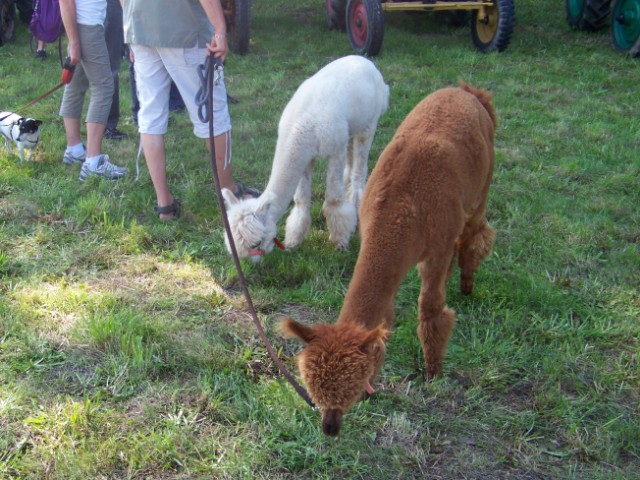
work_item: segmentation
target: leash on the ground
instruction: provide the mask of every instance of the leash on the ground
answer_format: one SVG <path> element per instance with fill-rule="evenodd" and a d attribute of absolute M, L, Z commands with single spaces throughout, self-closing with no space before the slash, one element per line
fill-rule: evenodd
<path fill-rule="evenodd" d="M 195 100 L 198 106 L 198 113 L 202 121 L 208 122 L 210 143 L 210 159 L 213 172 L 217 198 L 230 248 L 243 292 L 247 302 L 248 309 L 260 336 L 269 354 L 278 367 L 279 371 L 288 381 L 309 406 L 316 407 L 306 390 L 300 385 L 286 368 L 272 347 L 259 320 L 249 292 L 246 280 L 243 273 L 231 230 L 223 197 L 215 158 L 215 153 L 213 119 L 213 93 L 214 78 L 219 81 L 223 67 L 220 59 L 216 58 L 214 63 L 209 55 L 205 62 L 204 66 L 200 65 L 199 74 L 201 78 L 201 88 Z"/>
<path fill-rule="evenodd" d="M 31 101 L 18 109 L 14 110 L 15 113 L 21 112 L 23 110 L 40 101 L 53 93 L 65 85 L 69 83 L 72 79 L 75 68 L 75 65 L 70 65 L 70 59 L 68 56 L 63 64 L 63 68 L 61 76 L 61 80 L 59 84 L 50 90 Z M 8 115 L 0 119 L 0 122 L 9 116 Z"/>

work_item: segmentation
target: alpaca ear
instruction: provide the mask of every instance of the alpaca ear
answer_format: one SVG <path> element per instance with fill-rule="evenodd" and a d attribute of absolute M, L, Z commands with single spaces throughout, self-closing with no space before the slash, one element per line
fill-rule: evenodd
<path fill-rule="evenodd" d="M 237 198 L 233 192 L 228 189 L 224 188 L 223 187 L 221 191 L 223 196 L 223 197 L 228 207 L 236 204 L 239 203 L 239 199 Z"/>
<path fill-rule="evenodd" d="M 276 193 L 269 191 L 264 193 L 260 198 L 260 203 L 257 208 L 255 212 L 260 218 L 265 218 L 273 202 L 276 198 Z"/>
<path fill-rule="evenodd" d="M 383 327 L 380 326 L 367 333 L 363 341 L 361 348 L 363 352 L 367 353 L 372 351 L 376 347 L 380 348 L 384 348 L 385 344 L 389 337 L 390 332 Z"/>
<path fill-rule="evenodd" d="M 316 336 L 314 328 L 303 325 L 287 317 L 281 324 L 281 329 L 285 336 L 289 338 L 295 336 L 299 338 L 303 343 L 307 344 L 311 342 Z"/>

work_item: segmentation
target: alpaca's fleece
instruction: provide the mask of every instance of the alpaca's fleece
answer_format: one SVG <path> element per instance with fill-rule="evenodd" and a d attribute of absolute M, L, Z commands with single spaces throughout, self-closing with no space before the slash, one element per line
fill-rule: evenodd
<path fill-rule="evenodd" d="M 422 278 L 417 331 L 423 350 L 425 376 L 430 379 L 441 374 L 448 341 L 455 324 L 455 312 L 445 306 L 446 281 L 451 273 L 453 260 L 457 257 L 460 269 L 461 291 L 466 294 L 472 293 L 474 274 L 481 262 L 490 252 L 495 233 L 487 224 L 486 213 L 487 198 L 494 165 L 493 141 L 497 123 L 490 93 L 462 83 L 459 88 L 444 88 L 429 95 L 408 114 L 381 155 L 364 191 L 360 213 L 361 247 L 353 275 L 337 322 L 332 325 L 304 326 L 292 320 L 282 323 L 286 332 L 301 339 L 305 345 L 299 356 L 299 370 L 312 398 L 321 409 L 323 430 L 328 435 L 338 435 L 344 412 L 358 399 L 380 371 L 384 355 L 384 342 L 393 325 L 395 296 L 402 280 L 411 268 L 416 264 Z"/>
<path fill-rule="evenodd" d="M 230 190 L 222 190 L 228 209 L 232 232 L 239 256 L 244 257 L 251 255 L 250 251 L 265 253 L 272 251 L 278 222 L 293 199 L 295 203 L 286 223 L 285 246 L 290 249 L 298 246 L 307 235 L 311 224 L 310 212 L 312 200 L 311 174 L 315 160 L 328 158 L 325 197 L 323 210 L 332 243 L 339 249 L 347 248 L 350 238 L 355 231 L 360 200 L 366 182 L 368 157 L 379 118 L 388 108 L 389 87 L 384 83 L 383 77 L 371 61 L 361 56 L 351 55 L 331 62 L 301 84 L 283 111 L 278 128 L 278 138 L 269 181 L 262 196 L 257 201 L 237 199 Z"/>

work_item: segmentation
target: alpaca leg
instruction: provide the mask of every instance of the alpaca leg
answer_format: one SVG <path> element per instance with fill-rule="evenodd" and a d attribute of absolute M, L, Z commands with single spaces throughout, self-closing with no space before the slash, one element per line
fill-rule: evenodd
<path fill-rule="evenodd" d="M 369 154 L 374 135 L 368 130 L 353 138 L 353 145 L 349 152 L 352 156 L 351 162 L 353 166 L 351 170 L 350 188 L 349 190 L 350 196 L 348 197 L 351 204 L 355 207 L 358 213 L 363 193 L 365 188 L 368 170 L 368 163 Z"/>
<path fill-rule="evenodd" d="M 350 237 L 354 233 L 357 220 L 357 212 L 354 206 L 345 202 L 346 196 L 345 187 L 343 181 L 343 175 L 345 167 L 347 146 L 345 145 L 344 150 L 338 155 L 332 155 L 329 160 L 327 176 L 327 181 L 325 199 L 323 206 L 323 212 L 326 219 L 331 241 L 337 249 L 347 249 Z"/>
<path fill-rule="evenodd" d="M 479 267 L 482 260 L 490 253 L 495 235 L 495 231 L 488 225 L 484 216 L 479 224 L 467 224 L 459 242 L 458 262 L 461 270 L 461 282 L 460 287 L 463 294 L 467 295 L 472 293 L 474 285 L 474 273 Z"/>
<path fill-rule="evenodd" d="M 455 323 L 455 311 L 445 307 L 445 286 L 449 264 L 448 260 L 453 254 L 434 260 L 428 267 L 424 261 L 418 265 L 422 279 L 422 286 L 419 301 L 419 318 L 418 333 L 422 346 L 425 365 L 425 379 L 430 380 L 442 374 L 442 365 L 446 352 L 447 345 Z"/>
<path fill-rule="evenodd" d="M 310 207 L 311 209 L 311 181 L 312 165 L 309 165 L 305 171 L 298 184 L 294 197 L 294 206 L 286 221 L 285 239 L 284 243 L 286 248 L 293 248 L 298 246 L 306 237 L 309 231 L 311 224 Z"/>

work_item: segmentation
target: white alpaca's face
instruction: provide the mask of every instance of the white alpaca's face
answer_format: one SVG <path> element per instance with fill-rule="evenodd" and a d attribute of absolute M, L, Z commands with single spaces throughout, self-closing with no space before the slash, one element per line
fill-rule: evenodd
<path fill-rule="evenodd" d="M 222 190 L 227 202 L 227 214 L 237 253 L 240 258 L 250 257 L 254 263 L 258 262 L 263 254 L 271 252 L 274 246 L 274 238 L 277 232 L 277 228 L 274 222 L 268 220 L 267 212 L 268 208 L 260 198 L 252 199 L 238 200 L 231 192 Z M 231 254 L 229 239 L 225 233 L 225 242 L 227 249 Z"/>

